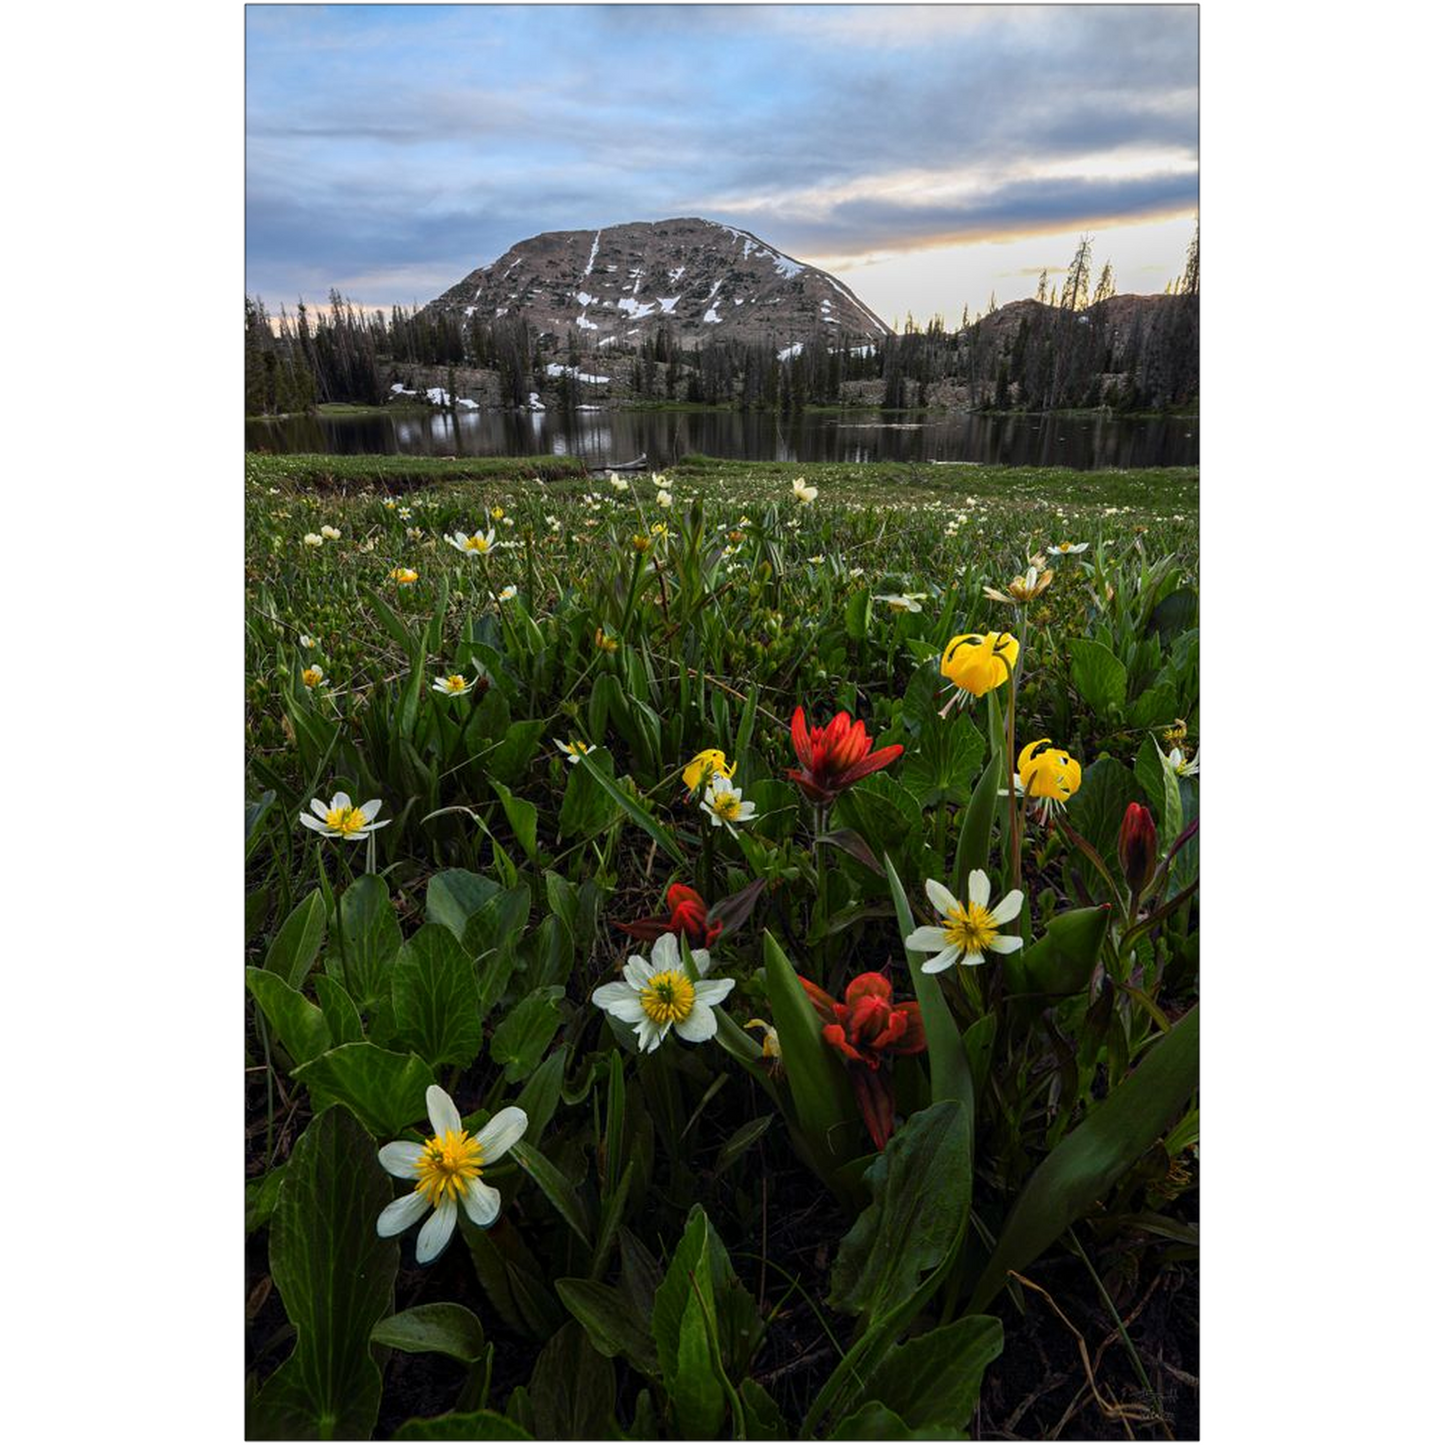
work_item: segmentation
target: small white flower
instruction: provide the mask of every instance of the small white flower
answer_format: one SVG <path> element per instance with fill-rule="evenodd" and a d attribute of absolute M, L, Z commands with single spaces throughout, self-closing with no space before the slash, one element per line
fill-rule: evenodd
<path fill-rule="evenodd" d="M 921 602 L 928 599 L 928 593 L 910 593 L 908 594 L 893 594 L 875 595 L 873 600 L 883 602 L 895 613 L 917 613 L 921 611 Z"/>
<path fill-rule="evenodd" d="M 660 474 L 654 473 L 650 475 L 652 483 L 656 489 L 661 490 L 665 488 L 668 484 L 665 474 Z"/>
<path fill-rule="evenodd" d="M 307 649 L 314 648 L 316 644 L 313 638 L 306 634 L 301 634 L 299 638 L 299 643 L 302 648 Z"/>
<path fill-rule="evenodd" d="M 825 562 L 825 558 L 822 554 L 808 557 L 808 562 L 813 565 L 820 565 Z"/>
<path fill-rule="evenodd" d="M 581 741 L 564 741 L 554 737 L 553 742 L 566 757 L 568 765 L 576 765 L 582 757 L 594 750 L 593 746 Z"/>
<path fill-rule="evenodd" d="M 720 772 L 714 772 L 705 792 L 701 807 L 710 817 L 714 827 L 726 826 L 730 832 L 735 832 L 734 824 L 749 822 L 756 812 L 756 803 L 745 801 L 740 790 L 736 790 L 728 776 Z"/>
<path fill-rule="evenodd" d="M 479 528 L 473 535 L 468 536 L 460 531 L 454 534 L 448 535 L 446 540 L 458 551 L 475 556 L 484 556 L 492 550 L 495 542 L 495 531 L 489 528 L 484 534 Z"/>
<path fill-rule="evenodd" d="M 309 691 L 328 685 L 319 659 L 304 668 L 301 675 L 303 684 Z"/>
<path fill-rule="evenodd" d="M 458 1204 L 478 1227 L 487 1228 L 497 1219 L 502 1199 L 498 1190 L 482 1181 L 483 1168 L 501 1159 L 524 1134 L 529 1123 L 526 1113 L 515 1105 L 500 1109 L 474 1137 L 465 1130 L 454 1102 L 444 1090 L 433 1084 L 426 1091 L 426 1107 L 433 1134 L 424 1145 L 408 1141 L 389 1142 L 378 1151 L 378 1161 L 391 1176 L 413 1182 L 415 1188 L 386 1207 L 377 1219 L 377 1233 L 384 1238 L 400 1234 L 431 1211 L 419 1234 L 415 1251 L 418 1265 L 428 1264 L 442 1252 L 456 1228 Z"/>
<path fill-rule="evenodd" d="M 1175 746 L 1166 756 L 1160 748 L 1160 755 L 1165 765 L 1179 777 L 1190 777 L 1198 774 L 1200 765 L 1198 750 L 1192 759 L 1186 760 L 1181 748 Z"/>
<path fill-rule="evenodd" d="M 629 491 L 629 484 L 627 480 L 616 473 L 609 471 L 607 475 L 608 482 L 616 492 L 621 493 Z"/>
<path fill-rule="evenodd" d="M 1088 542 L 1074 543 L 1066 541 L 1056 546 L 1049 546 L 1046 551 L 1051 555 L 1055 556 L 1079 553 L 1088 550 Z"/>
<path fill-rule="evenodd" d="M 358 806 L 352 805 L 348 795 L 338 791 L 332 798 L 329 805 L 314 797 L 310 802 L 311 814 L 301 813 L 300 820 L 303 825 L 325 836 L 355 841 L 388 824 L 390 820 L 374 821 L 383 803 L 378 798 Z"/>
<path fill-rule="evenodd" d="M 511 600 L 517 596 L 518 590 L 515 585 L 507 585 L 497 596 L 499 601 L 505 602 Z"/>
<path fill-rule="evenodd" d="M 304 546 L 320 548 L 324 545 L 324 539 L 321 535 L 314 533 L 306 533 L 303 539 Z"/>
<path fill-rule="evenodd" d="M 626 1023 L 635 1025 L 639 1043 L 644 1052 L 655 1051 L 674 1025 L 680 1037 L 690 1042 L 701 1042 L 716 1035 L 718 1023 L 713 1011 L 733 989 L 733 979 L 705 980 L 711 961 L 707 950 L 691 951 L 697 980 L 690 979 L 684 970 L 677 936 L 668 932 L 655 940 L 649 961 L 634 954 L 624 966 L 622 980 L 602 985 L 591 994 L 592 1002 Z"/>
<path fill-rule="evenodd" d="M 670 508 L 673 503 L 673 498 L 671 493 L 665 489 L 657 491 L 656 500 L 659 506 L 665 509 Z"/>
<path fill-rule="evenodd" d="M 810 504 L 815 500 L 818 494 L 818 490 L 816 486 L 807 485 L 803 476 L 793 478 L 792 488 L 795 499 L 802 504 Z"/>
<path fill-rule="evenodd" d="M 397 516 L 404 521 L 408 521 L 412 519 L 413 514 L 411 509 L 407 507 L 402 507 L 398 509 Z"/>
<path fill-rule="evenodd" d="M 382 505 L 387 511 L 395 511 L 398 505 L 394 499 L 388 498 L 383 500 Z"/>
<path fill-rule="evenodd" d="M 958 961 L 969 967 L 982 964 L 984 949 L 1000 954 L 1012 952 L 1024 946 L 1022 937 L 1000 934 L 1001 927 L 1017 918 L 1022 907 L 1024 894 L 1016 888 L 1004 896 L 993 911 L 988 908 L 990 885 L 987 875 L 981 868 L 970 872 L 968 883 L 969 903 L 965 905 L 959 902 L 943 884 L 931 879 L 926 881 L 925 889 L 932 904 L 943 917 L 942 926 L 917 927 L 904 941 L 906 949 L 936 954 L 921 965 L 925 973 L 942 972 Z"/>
<path fill-rule="evenodd" d="M 465 695 L 469 692 L 472 684 L 462 673 L 435 677 L 432 687 L 433 691 L 449 697 Z"/>
<path fill-rule="evenodd" d="M 320 528 L 322 537 L 328 540 L 339 540 L 342 534 L 338 529 L 329 525 L 324 525 Z"/>

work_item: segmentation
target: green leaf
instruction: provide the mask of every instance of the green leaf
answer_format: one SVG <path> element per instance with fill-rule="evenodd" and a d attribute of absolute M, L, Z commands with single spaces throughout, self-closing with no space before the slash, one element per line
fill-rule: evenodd
<path fill-rule="evenodd" d="M 490 1057 L 495 1064 L 504 1067 L 505 1081 L 512 1083 L 524 1078 L 536 1069 L 561 1023 L 561 1017 L 555 999 L 563 992 L 556 984 L 536 989 L 515 1005 L 494 1031 L 490 1045 Z"/>
<path fill-rule="evenodd" d="M 512 1148 L 511 1152 L 523 1170 L 536 1182 L 564 1220 L 585 1245 L 590 1247 L 592 1240 L 585 1209 L 575 1189 L 562 1173 L 540 1151 L 524 1141 L 518 1141 Z"/>
<path fill-rule="evenodd" d="M 609 1358 L 622 1354 L 642 1375 L 657 1376 L 660 1366 L 656 1347 L 649 1332 L 646 1317 L 640 1318 L 627 1297 L 619 1289 L 590 1280 L 562 1278 L 555 1281 L 555 1288 L 564 1305 L 586 1330 L 595 1348 Z"/>
<path fill-rule="evenodd" d="M 428 884 L 426 898 L 426 915 L 428 921 L 446 926 L 460 942 L 463 938 L 469 921 L 500 889 L 495 881 L 482 875 L 459 869 L 448 869 L 433 875 Z"/>
<path fill-rule="evenodd" d="M 845 630 L 850 639 L 859 643 L 863 642 L 867 635 L 872 612 L 870 592 L 865 588 L 851 593 L 845 606 L 844 617 Z"/>
<path fill-rule="evenodd" d="M 1199 1013 L 1197 1005 L 1154 1043 L 1140 1065 L 1058 1145 L 1036 1169 L 1015 1202 L 969 1307 L 969 1314 L 983 1310 L 1006 1282 L 1009 1270 L 1022 1270 L 1098 1200 L 1166 1129 L 1199 1084 Z"/>
<path fill-rule="evenodd" d="M 940 1429 L 946 1438 L 963 1438 L 970 1426 L 987 1366 L 1002 1353 L 1004 1342 L 1001 1321 L 988 1315 L 969 1315 L 894 1347 L 885 1356 L 864 1389 L 873 1399 L 895 1412 L 912 1429 Z"/>
<path fill-rule="evenodd" d="M 938 976 L 924 972 L 922 966 L 928 955 L 904 948 L 913 988 L 920 1007 L 927 1046 L 932 1102 L 953 1098 L 964 1104 L 971 1117 L 974 1106 L 973 1086 L 958 1025 L 943 995 Z M 891 861 L 885 856 L 884 865 L 902 940 L 913 932 L 914 921 L 905 892 Z"/>
<path fill-rule="evenodd" d="M 878 857 L 887 852 L 901 858 L 911 856 L 914 841 L 922 832 L 922 817 L 917 799 L 899 783 L 883 774 L 873 774 L 852 787 L 839 798 L 833 809 L 835 821 L 860 833 Z"/>
<path fill-rule="evenodd" d="M 245 1235 L 249 1235 L 269 1222 L 275 1208 L 288 1165 L 284 1163 L 271 1169 L 261 1178 L 247 1181 L 245 1187 Z"/>
<path fill-rule="evenodd" d="M 1082 638 L 1069 640 L 1072 679 L 1081 697 L 1101 719 L 1108 718 L 1111 709 L 1124 707 L 1127 688 L 1127 672 L 1124 666 L 1104 644 Z"/>
<path fill-rule="evenodd" d="M 1173 683 L 1167 682 L 1147 688 L 1128 708 L 1128 720 L 1130 728 L 1139 729 L 1156 727 L 1174 720 L 1179 708 L 1177 693 Z"/>
<path fill-rule="evenodd" d="M 965 716 L 942 721 L 935 715 L 925 722 L 916 741 L 907 748 L 899 765 L 898 778 L 925 809 L 943 802 L 962 804 L 970 797 L 970 785 L 985 748 L 983 736 Z"/>
<path fill-rule="evenodd" d="M 482 1028 L 478 1005 L 477 979 L 472 964 L 451 931 L 441 924 L 427 923 L 403 945 L 391 974 L 396 1041 L 422 1056 L 434 1068 L 446 1062 L 468 1067 L 481 1050 Z"/>
<path fill-rule="evenodd" d="M 615 1372 L 610 1360 L 593 1348 L 585 1331 L 577 1321 L 569 1319 L 543 1348 L 536 1361 L 528 1392 L 533 1406 L 537 1435 L 543 1439 L 570 1440 L 601 1440 L 610 1437 L 615 1399 Z"/>
<path fill-rule="evenodd" d="M 1080 788 L 1069 803 L 1067 817 L 1070 824 L 1095 848 L 1106 863 L 1113 867 L 1117 856 L 1117 835 L 1129 802 L 1145 802 L 1145 794 L 1128 768 L 1112 756 L 1102 756 L 1089 765 L 1083 772 Z"/>
<path fill-rule="evenodd" d="M 1161 858 L 1165 855 L 1183 827 L 1183 808 L 1179 777 L 1168 765 L 1165 755 L 1151 736 L 1144 741 L 1135 759 L 1134 774 L 1147 797 L 1158 827 L 1158 847 Z"/>
<path fill-rule="evenodd" d="M 652 1317 L 652 1333 L 657 1346 L 664 1386 L 672 1406 L 678 1430 L 685 1439 L 715 1439 L 722 1425 L 725 1408 L 724 1386 L 713 1367 L 707 1316 L 714 1310 L 712 1273 L 708 1265 L 708 1236 L 711 1226 L 701 1206 L 695 1205 L 656 1297 Z"/>
<path fill-rule="evenodd" d="M 940 1438 L 955 1438 L 942 1431 L 936 1434 L 915 1432 L 893 1411 L 876 1401 L 869 1401 L 838 1423 L 828 1437 L 832 1440 L 902 1440 Z"/>
<path fill-rule="evenodd" d="M 329 943 L 332 962 L 327 971 L 339 972 L 348 992 L 362 1010 L 368 1013 L 379 1001 L 390 998 L 389 972 L 403 939 L 385 883 L 377 874 L 364 874 L 352 882 L 340 899 L 340 928 L 333 928 Z"/>
<path fill-rule="evenodd" d="M 502 803 L 503 809 L 513 833 L 529 860 L 535 863 L 538 859 L 537 831 L 538 811 L 536 805 L 523 798 L 514 796 L 510 790 L 498 780 L 492 779 L 492 786 Z"/>
<path fill-rule="evenodd" d="M 812 1155 L 814 1166 L 827 1174 L 855 1154 L 859 1125 L 857 1107 L 840 1058 L 822 1040 L 820 1018 L 804 991 L 793 966 L 769 931 L 764 931 L 763 946 L 766 988 L 783 1058 L 786 1062 L 788 1087 L 799 1128 Z"/>
<path fill-rule="evenodd" d="M 971 794 L 960 831 L 954 871 L 954 893 L 961 896 L 964 892 L 965 881 L 973 869 L 988 871 L 991 852 L 993 822 L 997 812 L 1005 758 L 1003 751 L 994 751 Z"/>
<path fill-rule="evenodd" d="M 500 742 L 485 755 L 484 762 L 489 778 L 494 782 L 499 780 L 512 787 L 535 756 L 539 742 L 546 728 L 546 721 L 522 719 L 511 723 Z"/>
<path fill-rule="evenodd" d="M 533 1436 L 507 1417 L 492 1410 L 485 1409 L 466 1413 L 453 1413 L 431 1418 L 413 1418 L 400 1425 L 392 1438 L 399 1440 L 454 1440 L 467 1441 L 490 1440 L 533 1440 Z"/>
<path fill-rule="evenodd" d="M 1198 595 L 1190 588 L 1181 588 L 1163 599 L 1153 609 L 1145 630 L 1145 635 L 1157 635 L 1161 641 L 1167 643 L 1180 632 L 1194 626 L 1198 616 Z"/>
<path fill-rule="evenodd" d="M 264 964 L 265 969 L 280 976 L 295 990 L 300 988 L 310 970 L 321 945 L 325 930 L 325 903 L 319 891 L 313 891 L 294 908 L 276 935 L 266 953 Z"/>
<path fill-rule="evenodd" d="M 331 1034 L 322 1011 L 284 981 L 277 973 L 251 967 L 245 970 L 246 986 L 256 1000 L 276 1036 L 297 1064 L 304 1064 L 331 1047 Z"/>
<path fill-rule="evenodd" d="M 295 1071 L 297 1078 L 307 1086 L 313 1109 L 319 1111 L 334 1103 L 343 1103 L 375 1137 L 387 1141 L 398 1139 L 406 1128 L 425 1116 L 425 1090 L 435 1081 L 432 1071 L 418 1055 L 394 1053 L 365 1042 L 346 1044 L 329 1050 Z"/>
<path fill-rule="evenodd" d="M 912 1115 L 888 1142 L 886 1149 L 863 1175 L 874 1199 L 842 1240 L 832 1277 L 831 1307 L 861 1316 L 871 1325 L 912 1293 L 924 1273 L 939 1264 L 949 1252 L 951 1242 L 965 1224 L 970 1203 L 971 1159 L 969 1112 L 956 1100 L 950 1098 Z"/>
<path fill-rule="evenodd" d="M 1110 911 L 1106 906 L 1070 910 L 1052 917 L 1044 934 L 1024 950 L 1005 956 L 1006 980 L 1011 991 L 1017 994 L 1038 994 L 1060 996 L 1079 993 L 1089 985 L 1107 933 Z"/>
<path fill-rule="evenodd" d="M 565 1045 L 552 1053 L 530 1076 L 516 1100 L 516 1105 L 526 1113 L 528 1121 L 525 1137 L 529 1143 L 537 1144 L 555 1113 L 560 1100 L 568 1051 Z"/>
<path fill-rule="evenodd" d="M 776 1115 L 768 1114 L 754 1119 L 742 1125 L 732 1134 L 719 1151 L 715 1166 L 716 1172 L 720 1174 L 734 1163 L 768 1130 Z"/>
<path fill-rule="evenodd" d="M 340 982 L 323 973 L 316 976 L 313 984 L 330 1032 L 332 1046 L 362 1041 L 364 1036 L 361 1021 L 355 1005 Z"/>
<path fill-rule="evenodd" d="M 314 1118 L 293 1148 L 270 1228 L 270 1271 L 296 1334 L 296 1349 L 264 1383 L 249 1405 L 247 1439 L 369 1439 L 376 1421 L 383 1381 L 369 1349 L 372 1326 L 390 1312 L 399 1251 L 395 1241 L 377 1236 L 375 1219 L 392 1200 L 392 1184 L 377 1162 L 373 1143 L 346 1111 L 331 1109 Z"/>
<path fill-rule="evenodd" d="M 413 1307 L 378 1321 L 371 1331 L 372 1343 L 411 1353 L 436 1353 L 448 1356 L 465 1364 L 475 1363 L 483 1358 L 486 1341 L 481 1323 L 469 1309 L 456 1303 L 438 1302 Z"/>
<path fill-rule="evenodd" d="M 611 760 L 603 750 L 596 750 L 583 756 L 577 771 L 586 770 L 609 799 L 650 836 L 666 854 L 676 862 L 686 865 L 687 858 L 670 830 L 664 828 L 639 799 L 622 789 L 613 778 Z M 566 800 L 564 799 L 564 815 L 566 810 Z"/>

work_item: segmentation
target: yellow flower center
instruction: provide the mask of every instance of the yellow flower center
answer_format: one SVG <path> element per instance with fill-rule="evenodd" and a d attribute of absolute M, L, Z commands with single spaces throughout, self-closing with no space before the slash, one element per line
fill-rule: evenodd
<path fill-rule="evenodd" d="M 565 746 L 566 751 L 571 755 L 577 757 L 581 757 L 591 751 L 590 746 L 584 743 L 576 742 L 568 742 Z"/>
<path fill-rule="evenodd" d="M 681 1022 L 689 1016 L 694 1006 L 695 990 L 691 981 L 683 974 L 674 970 L 668 970 L 653 976 L 641 992 L 640 1000 L 643 1010 L 651 1021 L 658 1025 Z"/>
<path fill-rule="evenodd" d="M 490 542 L 484 537 L 473 536 L 466 539 L 464 546 L 466 550 L 485 553 L 489 550 Z"/>
<path fill-rule="evenodd" d="M 1059 545 L 1059 551 L 1066 553 L 1072 549 L 1072 543 L 1065 541 Z"/>
<path fill-rule="evenodd" d="M 472 1181 L 482 1175 L 483 1152 L 479 1141 L 464 1131 L 447 1130 L 444 1134 L 432 1137 L 423 1148 L 415 1163 L 419 1179 L 414 1189 L 425 1196 L 434 1209 L 447 1197 L 458 1202 Z"/>
<path fill-rule="evenodd" d="M 321 669 L 314 667 L 307 667 L 302 674 L 303 684 L 309 688 L 314 687 L 320 683 L 322 679 L 322 673 Z"/>
<path fill-rule="evenodd" d="M 985 906 L 970 902 L 966 904 L 961 903 L 947 914 L 943 929 L 947 942 L 968 954 L 980 952 L 990 946 L 999 933 L 999 927 L 992 914 Z"/>
<path fill-rule="evenodd" d="M 333 808 L 326 813 L 325 820 L 328 827 L 343 835 L 348 836 L 361 830 L 366 825 L 366 819 L 360 807 L 352 806 L 351 807 Z"/>
<path fill-rule="evenodd" d="M 460 693 L 467 690 L 467 680 L 463 675 L 456 674 L 446 677 L 445 682 L 448 691 L 455 693 Z"/>
<path fill-rule="evenodd" d="M 741 794 L 730 792 L 719 792 L 714 794 L 711 804 L 712 811 L 719 817 L 727 821 L 735 821 L 739 816 L 743 799 Z"/>

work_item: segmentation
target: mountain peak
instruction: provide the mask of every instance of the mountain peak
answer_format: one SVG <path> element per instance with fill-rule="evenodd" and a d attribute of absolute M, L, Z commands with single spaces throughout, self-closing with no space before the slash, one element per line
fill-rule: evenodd
<path fill-rule="evenodd" d="M 748 231 L 701 217 L 620 224 L 599 229 L 546 232 L 518 243 L 496 260 L 470 273 L 430 305 L 467 319 L 476 314 L 490 320 L 521 315 L 541 332 L 563 337 L 575 330 L 589 351 L 611 343 L 635 343 L 665 322 L 685 345 L 716 339 L 796 343 L 818 334 L 882 336 L 890 329 L 841 282 L 824 271 L 797 261 Z"/>

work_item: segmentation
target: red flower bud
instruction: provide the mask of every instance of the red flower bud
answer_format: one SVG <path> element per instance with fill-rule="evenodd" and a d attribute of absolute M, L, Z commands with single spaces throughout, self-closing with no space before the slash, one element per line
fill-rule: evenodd
<path fill-rule="evenodd" d="M 1125 813 L 1118 837 L 1118 856 L 1125 879 L 1131 891 L 1137 895 L 1153 877 L 1157 860 L 1158 843 L 1155 823 L 1148 809 L 1138 803 L 1130 803 Z"/>
<path fill-rule="evenodd" d="M 666 897 L 669 914 L 645 918 L 618 925 L 625 933 L 644 941 L 652 941 L 666 933 L 686 937 L 690 946 L 695 948 L 712 945 L 722 931 L 722 923 L 707 923 L 708 905 L 699 893 L 687 885 L 678 883 L 669 888 Z"/>
<path fill-rule="evenodd" d="M 897 760 L 904 751 L 902 745 L 894 744 L 872 751 L 872 737 L 861 720 L 853 720 L 847 712 L 840 712 L 824 727 L 809 727 L 803 708 L 798 706 L 793 716 L 791 726 L 792 740 L 801 770 L 788 769 L 788 775 L 814 804 L 829 805 L 847 787 Z"/>

